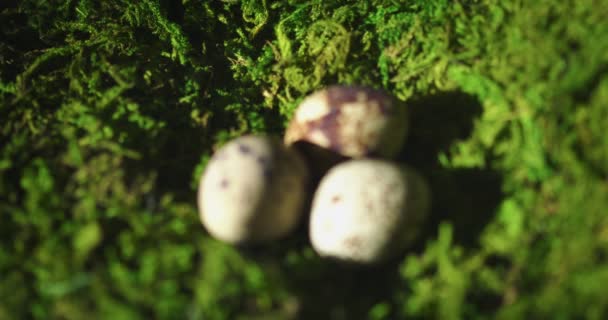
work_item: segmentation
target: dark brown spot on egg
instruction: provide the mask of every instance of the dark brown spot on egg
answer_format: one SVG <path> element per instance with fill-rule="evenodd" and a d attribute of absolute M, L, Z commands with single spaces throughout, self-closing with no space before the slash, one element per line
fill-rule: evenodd
<path fill-rule="evenodd" d="M 243 154 L 247 154 L 251 153 L 251 148 L 249 146 L 242 144 L 238 144 L 239 152 Z"/>
<path fill-rule="evenodd" d="M 339 195 L 335 195 L 331 198 L 331 202 L 335 204 L 341 201 L 341 197 Z"/>
<path fill-rule="evenodd" d="M 225 189 L 229 186 L 229 182 L 226 178 L 222 178 L 220 182 L 220 187 L 221 189 Z"/>
<path fill-rule="evenodd" d="M 263 156 L 258 156 L 256 160 L 258 164 L 265 168 L 269 167 L 270 162 L 269 159 Z"/>
<path fill-rule="evenodd" d="M 361 248 L 362 244 L 363 246 L 363 241 L 360 237 L 356 236 L 352 236 L 344 239 L 343 242 L 345 246 L 350 248 L 357 249 Z"/>
<path fill-rule="evenodd" d="M 329 113 L 319 119 L 307 122 L 307 126 L 308 138 L 311 138 L 313 132 L 321 132 L 329 141 L 329 149 L 339 152 L 342 147 L 340 131 L 340 126 L 339 117 L 342 112 L 338 109 L 332 109 Z"/>
<path fill-rule="evenodd" d="M 368 93 L 368 101 L 372 101 L 376 102 L 375 105 L 379 112 L 385 115 L 390 115 L 394 112 L 394 108 L 393 103 L 391 98 L 381 91 L 377 90 L 370 90 Z"/>
<path fill-rule="evenodd" d="M 362 131 L 364 126 L 364 122 L 362 121 L 357 121 L 355 125 L 358 131 L 360 132 Z"/>

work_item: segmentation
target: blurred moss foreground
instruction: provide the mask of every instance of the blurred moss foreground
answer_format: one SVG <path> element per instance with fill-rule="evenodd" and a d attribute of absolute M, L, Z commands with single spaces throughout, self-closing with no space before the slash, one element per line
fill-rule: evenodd
<path fill-rule="evenodd" d="M 461 319 L 605 319 L 608 315 L 608 69 L 608 4 L 604 1 L 516 1 L 353 1 L 351 5 L 341 1 L 191 0 L 173 1 L 3 0 L 0 11 L 0 319 L 393 319 L 414 318 Z M 408 103 L 412 112 L 412 131 L 401 158 L 421 170 L 431 182 L 435 200 L 430 222 L 414 248 L 389 264 L 367 270 L 338 266 L 316 257 L 307 242 L 305 227 L 281 243 L 243 252 L 209 239 L 199 222 L 195 204 L 196 182 L 213 150 L 232 137 L 253 131 L 280 134 L 298 102 L 311 91 L 333 83 L 358 83 L 384 88 Z"/>

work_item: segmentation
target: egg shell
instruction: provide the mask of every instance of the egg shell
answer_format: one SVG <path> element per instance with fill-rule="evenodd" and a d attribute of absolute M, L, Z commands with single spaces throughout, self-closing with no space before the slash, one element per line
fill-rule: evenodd
<path fill-rule="evenodd" d="M 395 156 L 400 150 L 405 140 L 407 132 L 407 113 L 405 107 L 394 98 L 380 90 L 358 86 L 332 86 L 316 92 L 305 98 L 297 108 L 293 117 L 289 124 L 285 134 L 284 140 L 287 145 L 300 141 L 305 141 L 330 150 L 343 156 L 357 158 L 373 155 L 390 158 Z"/>
<path fill-rule="evenodd" d="M 300 220 L 307 195 L 308 173 L 303 161 L 296 151 L 283 145 L 280 140 L 264 136 L 247 135 L 230 141 L 214 154 L 207 165 L 200 181 L 198 195 L 198 204 L 201 221 L 209 233 L 217 239 L 233 244 L 255 244 L 276 239 L 286 235 L 295 228 Z"/>
<path fill-rule="evenodd" d="M 333 167 L 321 181 L 313 198 L 309 229 L 311 243 L 315 251 L 320 255 L 338 260 L 363 264 L 372 264 L 384 261 L 403 251 L 415 238 L 422 225 L 430 206 L 430 191 L 423 177 L 409 167 L 378 159 L 362 159 L 347 161 Z"/>

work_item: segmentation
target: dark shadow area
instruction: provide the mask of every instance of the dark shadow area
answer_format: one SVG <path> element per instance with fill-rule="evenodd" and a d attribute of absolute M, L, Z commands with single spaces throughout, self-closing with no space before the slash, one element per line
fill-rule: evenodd
<path fill-rule="evenodd" d="M 410 126 L 406 143 L 398 157 L 398 161 L 402 161 L 421 169 L 428 168 L 438 168 L 437 158 L 440 152 L 448 151 L 451 145 L 457 141 L 465 139 L 472 133 L 474 119 L 481 114 L 482 108 L 479 102 L 472 96 L 458 92 L 443 92 L 432 96 L 419 98 L 407 103 L 410 119 Z"/>
<path fill-rule="evenodd" d="M 586 104 L 589 102 L 593 93 L 600 84 L 608 72 L 608 63 L 604 63 L 599 66 L 594 74 L 585 81 L 580 83 L 582 84 L 573 91 L 573 96 L 576 101 L 583 102 Z"/>
<path fill-rule="evenodd" d="M 206 127 L 199 126 L 192 122 L 191 115 L 192 109 L 174 102 L 179 99 L 179 92 L 173 89 L 173 85 L 165 86 L 153 95 L 145 91 L 149 87 L 139 82 L 127 92 L 136 99 L 141 108 L 139 112 L 144 116 L 164 122 L 165 126 L 154 131 L 141 129 L 133 125 L 127 118 L 113 119 L 111 114 L 105 115 L 114 128 L 118 128 L 129 133 L 123 144 L 140 154 L 141 158 L 125 161 L 127 181 L 132 181 L 142 174 L 154 174 L 155 179 L 154 188 L 147 196 L 145 200 L 146 206 L 153 211 L 157 207 L 160 195 L 171 193 L 178 201 L 192 201 L 193 197 L 189 184 L 192 176 L 192 170 L 200 160 L 204 150 L 211 150 L 214 142 L 211 138 L 213 133 L 222 130 L 221 125 L 230 126 L 236 126 L 236 120 L 228 118 L 228 115 L 219 112 L 215 113 L 210 125 Z M 180 79 L 175 73 L 182 73 L 192 72 L 184 68 L 167 68 L 167 78 Z M 196 79 L 205 86 L 206 82 L 202 75 L 191 74 L 189 79 Z M 208 97 L 202 94 L 198 99 L 199 104 L 205 106 L 209 104 Z M 183 83 L 178 83 L 174 85 L 182 87 Z M 220 109 L 220 106 L 213 106 L 213 109 Z"/>
<path fill-rule="evenodd" d="M 343 156 L 314 144 L 304 141 L 298 141 L 293 144 L 293 148 L 297 150 L 300 155 L 304 158 L 309 170 L 311 177 L 311 186 L 310 193 L 313 193 L 321 179 L 327 172 L 330 168 L 339 163 L 348 159 L 348 157 Z"/>
<path fill-rule="evenodd" d="M 17 9 L 18 5 L 18 1 L 9 0 L 0 2 L 0 12 L 2 15 L 0 26 L 0 79 L 6 83 L 14 81 L 17 75 L 22 72 L 27 60 L 32 59 L 30 51 L 41 50 L 45 48 L 45 44 L 40 38 L 36 30 L 27 24 L 28 16 Z"/>
<path fill-rule="evenodd" d="M 450 222 L 453 226 L 455 242 L 466 247 L 476 246 L 480 232 L 493 217 L 494 210 L 502 198 L 502 178 L 498 172 L 491 169 L 473 168 L 463 168 L 451 169 L 442 167 L 438 160 L 438 155 L 443 152 L 448 152 L 451 145 L 458 141 L 469 137 L 473 129 L 474 121 L 482 112 L 482 106 L 474 97 L 460 92 L 446 92 L 414 100 L 409 105 L 411 119 L 408 139 L 398 159 L 416 168 L 427 178 L 432 192 L 432 208 L 424 230 L 416 247 L 422 248 L 426 239 L 434 235 L 440 222 Z"/>
<path fill-rule="evenodd" d="M 392 294 L 397 287 L 406 288 L 400 280 L 398 264 L 394 262 L 366 268 L 346 265 L 317 258 L 320 260 L 312 260 L 309 265 L 297 266 L 303 270 L 296 270 L 297 276 L 292 276 L 294 291 L 300 298 L 300 307 L 297 319 L 369 319 L 369 312 L 377 303 L 389 302 L 393 300 Z"/>
<path fill-rule="evenodd" d="M 503 196 L 501 192 L 502 178 L 497 172 L 485 169 L 459 169 L 453 170 L 426 173 L 433 193 L 432 210 L 422 238 L 427 238 L 436 232 L 438 224 L 443 221 L 450 222 L 453 226 L 455 242 L 466 247 L 476 246 L 480 233 L 486 225 L 492 220 L 494 211 L 501 200 Z"/>
<path fill-rule="evenodd" d="M 432 193 L 432 208 L 426 224 L 416 242 L 409 251 L 422 251 L 427 241 L 436 236 L 439 222 L 449 222 L 453 224 L 455 243 L 469 248 L 477 246 L 479 234 L 492 218 L 496 207 L 502 199 L 502 178 L 498 172 L 488 169 L 465 168 L 461 169 L 448 169 L 441 167 L 438 161 L 438 154 L 446 151 L 458 140 L 466 139 L 472 133 L 474 121 L 481 113 L 482 107 L 475 98 L 460 92 L 446 92 L 420 98 L 408 103 L 410 114 L 410 131 L 407 142 L 397 160 L 418 169 L 428 180 Z M 369 312 L 377 303 L 386 302 L 392 304 L 388 318 L 396 318 L 400 301 L 393 295 L 400 289 L 407 295 L 408 286 L 399 273 L 399 267 L 408 251 L 386 263 L 371 267 L 359 267 L 340 263 L 314 256 L 305 259 L 292 266 L 286 266 L 282 273 L 300 300 L 298 319 L 369 319 Z M 280 254 L 289 248 L 303 251 L 308 245 L 307 225 L 303 225 L 298 230 L 297 234 L 282 244 L 276 253 Z"/>
<path fill-rule="evenodd" d="M 262 246 L 239 248 L 242 254 L 255 260 L 269 272 L 271 278 L 278 278 L 290 288 L 289 292 L 296 296 L 298 302 L 295 319 L 336 319 L 369 319 L 369 312 L 376 304 L 388 302 L 395 306 L 397 302 L 392 295 L 397 288 L 406 288 L 399 274 L 399 265 L 402 260 L 395 258 L 385 263 L 373 266 L 361 266 L 320 257 L 310 252 L 310 246 L 307 235 L 307 227 L 297 229 L 297 234 L 289 236 L 274 247 Z M 288 250 L 302 253 L 295 263 L 282 262 L 276 257 L 284 257 Z M 285 319 L 294 319 L 290 316 Z"/>

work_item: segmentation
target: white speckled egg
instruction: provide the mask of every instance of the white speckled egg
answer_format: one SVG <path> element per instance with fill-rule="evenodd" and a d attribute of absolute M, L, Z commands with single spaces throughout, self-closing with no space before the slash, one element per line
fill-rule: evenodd
<path fill-rule="evenodd" d="M 216 152 L 210 160 L 200 180 L 198 195 L 198 203 L 201 220 L 204 226 L 213 237 L 232 244 L 253 244 L 280 238 L 293 230 L 301 219 L 303 207 L 307 196 L 308 173 L 304 163 L 295 151 L 282 145 L 280 141 L 269 137 L 248 135 L 229 142 Z"/>
<path fill-rule="evenodd" d="M 416 236 L 428 211 L 430 202 L 430 192 L 427 184 L 423 178 L 411 168 L 383 160 L 369 159 L 361 159 L 344 162 L 332 168 L 321 181 L 314 196 L 311 212 L 309 233 L 312 245 L 317 254 L 339 260 L 364 264 L 371 264 L 381 262 L 397 254 L 406 248 Z"/>
<path fill-rule="evenodd" d="M 407 115 L 405 107 L 394 98 L 379 90 L 356 86 L 331 86 L 323 90 L 318 91 L 305 98 L 298 107 L 286 131 L 284 139 L 287 145 L 303 141 L 328 149 L 342 156 L 357 158 L 373 155 L 392 158 L 399 152 L 405 140 L 407 129 Z"/>

